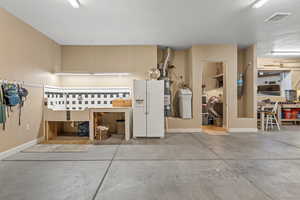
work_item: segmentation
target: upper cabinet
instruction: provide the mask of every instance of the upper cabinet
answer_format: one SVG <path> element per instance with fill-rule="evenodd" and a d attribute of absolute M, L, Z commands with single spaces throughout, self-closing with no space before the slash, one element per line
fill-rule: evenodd
<path fill-rule="evenodd" d="M 300 70 L 300 59 L 288 59 L 270 58 L 259 58 L 258 61 L 258 69 L 271 70 Z"/>

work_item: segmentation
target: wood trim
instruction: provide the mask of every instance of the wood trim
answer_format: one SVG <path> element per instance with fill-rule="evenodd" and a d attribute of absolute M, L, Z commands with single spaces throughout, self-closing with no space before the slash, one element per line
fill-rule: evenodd
<path fill-rule="evenodd" d="M 202 132 L 202 129 L 200 128 L 181 128 L 183 129 L 179 128 L 174 128 L 176 129 L 167 129 L 166 132 L 169 133 L 198 133 Z"/>
<path fill-rule="evenodd" d="M 230 128 L 229 127 L 228 132 L 234 132 L 232 133 L 239 132 L 258 132 L 258 129 L 256 128 Z"/>

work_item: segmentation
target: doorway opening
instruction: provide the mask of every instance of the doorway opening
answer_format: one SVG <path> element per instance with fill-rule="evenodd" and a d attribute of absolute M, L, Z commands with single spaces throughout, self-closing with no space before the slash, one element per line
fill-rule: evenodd
<path fill-rule="evenodd" d="M 227 135 L 226 122 L 226 98 L 225 91 L 226 93 L 225 86 L 226 88 L 224 72 L 225 71 L 223 62 L 205 62 L 203 66 L 202 77 L 202 128 L 203 132 L 208 134 L 215 135 Z"/>

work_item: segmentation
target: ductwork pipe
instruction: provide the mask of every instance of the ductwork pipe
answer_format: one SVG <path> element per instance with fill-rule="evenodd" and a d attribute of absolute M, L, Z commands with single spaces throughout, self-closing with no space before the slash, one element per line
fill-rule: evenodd
<path fill-rule="evenodd" d="M 167 73 L 167 68 L 170 61 L 171 55 L 171 48 L 167 48 L 166 51 L 166 56 L 163 64 L 162 73 L 162 77 L 166 77 Z"/>

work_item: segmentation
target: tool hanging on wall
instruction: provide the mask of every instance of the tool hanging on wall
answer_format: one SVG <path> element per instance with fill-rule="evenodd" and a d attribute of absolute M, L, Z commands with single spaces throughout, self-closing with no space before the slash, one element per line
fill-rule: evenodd
<path fill-rule="evenodd" d="M 4 103 L 4 96 L 2 90 L 2 83 L 0 86 L 0 124 L 3 124 L 3 130 L 5 130 L 6 114 L 6 107 Z"/>
<path fill-rule="evenodd" d="M 243 72 L 239 72 L 238 75 L 237 86 L 237 90 L 238 96 L 240 99 L 243 95 L 244 85 L 244 74 Z"/>
<path fill-rule="evenodd" d="M 21 121 L 22 107 L 24 106 L 24 102 L 25 102 L 29 93 L 27 89 L 22 86 L 22 84 L 18 84 L 18 92 L 20 99 L 21 103 L 20 101 L 19 108 L 19 126 L 21 125 Z"/>
<path fill-rule="evenodd" d="M 246 79 L 247 74 L 249 67 L 253 66 L 252 65 L 251 61 L 249 64 L 248 62 L 246 69 L 245 68 L 244 72 L 239 72 L 238 75 L 237 84 L 237 88 L 238 98 L 241 98 L 244 94 L 244 90 Z"/>

